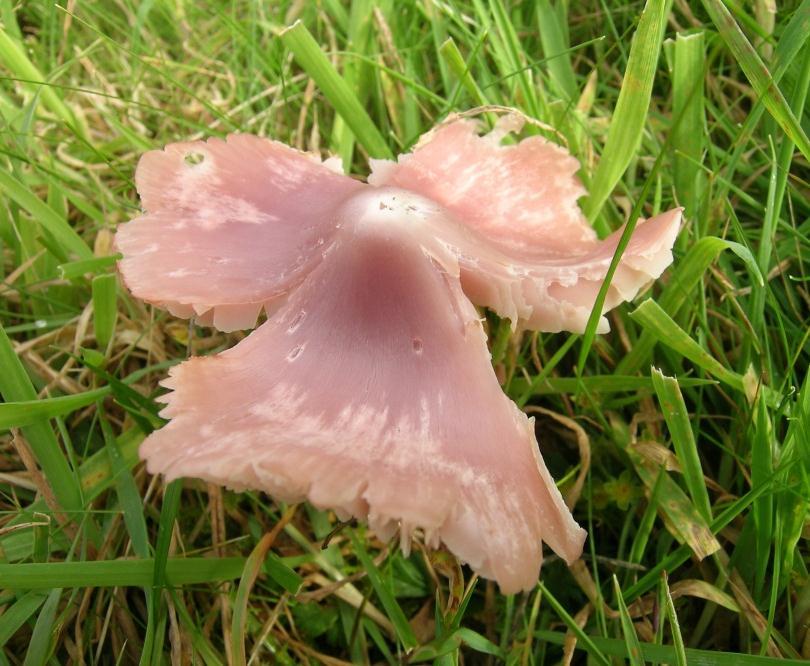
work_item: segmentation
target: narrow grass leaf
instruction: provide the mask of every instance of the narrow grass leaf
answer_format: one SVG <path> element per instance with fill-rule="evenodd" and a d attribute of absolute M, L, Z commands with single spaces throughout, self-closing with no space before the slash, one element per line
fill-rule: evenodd
<path fill-rule="evenodd" d="M 729 11 L 721 0 L 702 0 L 702 4 L 760 99 L 766 108 L 786 134 L 806 158 L 810 160 L 810 141 L 798 121 L 767 68 Z"/>
<path fill-rule="evenodd" d="M 105 350 L 113 336 L 117 315 L 117 276 L 113 274 L 102 274 L 93 278 L 92 285 L 93 325 L 95 337 L 99 348 Z"/>
<path fill-rule="evenodd" d="M 736 653 L 689 648 L 685 648 L 685 652 L 688 663 L 700 666 L 795 666 L 806 665 L 807 662 L 803 660 L 776 658 L 740 653 Z M 649 643 L 640 643 L 641 650 L 644 660 L 655 663 L 677 663 L 676 647 Z M 627 659 L 626 646 L 624 640 L 598 636 L 590 636 L 590 641 L 608 656 Z M 563 645 L 566 639 L 566 633 L 544 630 L 537 630 L 537 637 L 556 645 Z M 579 643 L 577 649 L 582 647 Z"/>
<path fill-rule="evenodd" d="M 66 254 L 72 254 L 79 259 L 87 260 L 93 258 L 93 251 L 69 224 L 65 218 L 61 216 L 16 178 L 5 168 L 1 168 L 0 173 L 0 190 L 13 200 L 22 208 L 29 212 L 32 216 L 59 244 Z"/>
<path fill-rule="evenodd" d="M 685 647 L 680 627 L 671 592 L 668 583 L 666 574 L 662 574 L 662 584 L 664 588 L 666 600 L 666 612 L 673 638 L 675 658 L 675 663 L 679 666 L 688 666 Z"/>
<path fill-rule="evenodd" d="M 491 655 L 501 659 L 505 659 L 505 655 L 501 649 L 484 636 L 468 628 L 457 628 L 455 633 L 462 641 L 466 645 L 475 651 L 479 653 Z"/>
<path fill-rule="evenodd" d="M 113 267 L 122 255 L 117 254 L 109 256 L 95 257 L 91 259 L 79 260 L 58 265 L 59 276 L 63 279 L 69 280 L 79 278 L 87 274 L 95 274 L 103 272 L 107 269 Z"/>
<path fill-rule="evenodd" d="M 627 451 L 637 473 L 650 493 L 654 493 L 658 499 L 657 506 L 665 520 L 665 527 L 679 542 L 687 544 L 697 558 L 701 560 L 718 551 L 721 547 L 710 526 L 680 487 L 667 472 L 641 455 L 636 448 L 630 446 Z"/>
<path fill-rule="evenodd" d="M 34 513 L 34 517 L 39 521 L 32 524 L 33 547 L 32 550 L 32 561 L 38 563 L 43 562 L 47 562 L 50 550 L 51 541 L 50 538 L 50 521 L 47 514 Z"/>
<path fill-rule="evenodd" d="M 565 342 L 558 349 L 535 377 L 530 382 L 519 396 L 516 401 L 519 407 L 524 407 L 528 400 L 539 391 L 541 386 L 545 383 L 549 382 L 551 373 L 568 351 L 572 347 L 579 337 L 575 335 L 569 335 Z"/>
<path fill-rule="evenodd" d="M 54 625 L 63 589 L 57 588 L 50 592 L 39 614 L 30 638 L 30 643 L 23 662 L 23 666 L 45 666 L 52 650 Z"/>
<path fill-rule="evenodd" d="M 632 42 L 630 53 L 619 96 L 610 125 L 607 140 L 590 187 L 590 193 L 583 206 L 585 215 L 594 223 L 607 199 L 633 159 L 640 144 L 648 109 L 670 1 L 666 0 L 647 0 Z M 606 225 L 598 225 L 597 229 L 603 232 L 607 231 Z"/>
<path fill-rule="evenodd" d="M 705 173 L 700 164 L 706 143 L 704 100 L 704 74 L 706 58 L 704 32 L 687 34 L 678 33 L 674 42 L 674 60 L 672 78 L 672 91 L 673 117 L 681 119 L 674 128 L 673 146 L 673 181 L 679 203 L 684 206 L 687 219 L 691 219 L 697 214 L 699 201 L 704 185 Z"/>
<path fill-rule="evenodd" d="M 97 389 L 72 395 L 26 401 L 0 403 L 0 429 L 28 426 L 39 421 L 65 415 L 94 403 L 110 393 L 108 386 Z"/>
<path fill-rule="evenodd" d="M 560 16 L 549 0 L 539 0 L 536 4 L 537 25 L 550 78 L 557 92 L 565 99 L 569 101 L 576 100 L 578 93 L 578 87 L 569 52 L 569 45 L 566 38 L 566 26 L 560 22 Z M 563 8 L 565 12 L 565 3 L 558 3 Z"/>
<path fill-rule="evenodd" d="M 353 132 L 358 141 L 365 149 L 370 157 L 391 159 L 393 155 L 387 143 L 370 117 L 346 82 L 334 68 L 316 41 L 303 23 L 298 21 L 281 32 L 281 38 L 285 46 L 292 52 L 300 66 L 315 82 L 340 116 Z"/>
<path fill-rule="evenodd" d="M 172 535 L 173 528 L 179 507 L 182 488 L 182 479 L 177 479 L 164 486 L 163 502 L 158 523 L 158 533 L 155 548 L 155 554 L 151 585 L 151 602 L 148 607 L 148 617 L 141 662 L 145 666 L 154 655 L 161 654 L 164 634 L 162 626 L 165 621 L 163 590 L 166 585 L 168 556 Z"/>
<path fill-rule="evenodd" d="M 646 299 L 629 316 L 652 333 L 656 338 L 724 383 L 740 391 L 745 392 L 745 385 L 743 377 L 737 373 L 729 370 L 706 351 L 690 336 L 652 299 Z"/>
<path fill-rule="evenodd" d="M 685 483 L 695 507 L 707 522 L 711 521 L 712 515 L 709 497 L 698 452 L 687 409 L 677 379 L 673 377 L 666 377 L 659 369 L 652 368 L 651 375 L 660 406 L 668 427 L 676 455 L 680 463 Z"/>
<path fill-rule="evenodd" d="M 385 581 L 369 555 L 361 539 L 352 531 L 351 538 L 357 556 L 367 573 L 369 580 L 394 627 L 398 638 L 404 647 L 410 650 L 417 646 L 418 642 L 408 621 L 402 609 L 396 600 L 392 591 Z"/>
<path fill-rule="evenodd" d="M 563 622 L 564 622 L 568 629 L 577 639 L 579 647 L 586 650 L 589 656 L 593 661 L 601 666 L 610 666 L 610 662 L 602 651 L 591 637 L 587 635 L 572 616 L 568 613 L 564 607 L 548 590 L 542 582 L 538 582 L 539 587 L 542 591 L 544 598 Z"/>
<path fill-rule="evenodd" d="M 144 513 L 143 502 L 133 476 L 127 463 L 120 450 L 104 409 L 103 405 L 100 401 L 97 406 L 97 413 L 110 463 L 110 467 L 115 481 L 117 496 L 123 512 L 124 521 L 128 531 L 134 552 L 142 559 L 146 559 L 150 556 L 148 535 Z"/>
<path fill-rule="evenodd" d="M 762 487 L 770 484 L 774 471 L 774 448 L 772 442 L 772 425 L 763 396 L 759 394 L 753 407 L 753 428 L 749 431 L 751 435 L 751 488 L 755 491 Z M 765 491 L 761 493 L 753 503 L 752 512 L 755 534 L 756 552 L 752 592 L 755 599 L 759 599 L 765 586 L 772 547 L 774 543 L 774 493 Z"/>
<path fill-rule="evenodd" d="M 155 559 L 121 559 L 117 560 L 0 564 L 0 579 L 3 589 L 38 590 L 48 590 L 57 586 L 74 588 L 91 587 L 148 587 L 152 585 L 158 571 Z M 161 568 L 161 579 L 175 586 L 190 585 L 239 579 L 244 568 L 245 558 L 240 557 L 222 558 L 196 557 L 167 558 Z"/>
<path fill-rule="evenodd" d="M 621 589 L 618 580 L 614 574 L 613 579 L 614 590 L 620 618 L 620 622 L 625 642 L 627 659 L 632 666 L 644 666 L 644 660 L 639 640 L 633 623 L 623 598 Z"/>
<path fill-rule="evenodd" d="M 456 628 L 450 634 L 439 637 L 427 644 L 419 647 L 408 659 L 408 663 L 419 663 L 431 661 L 442 666 L 446 663 L 450 666 L 457 663 L 459 649 L 463 644 L 478 653 L 491 655 L 505 662 L 506 654 L 501 648 L 479 633 L 467 628 Z"/>
<path fill-rule="evenodd" d="M 439 47 L 439 53 L 448 66 L 450 70 L 458 79 L 461 85 L 468 92 L 474 103 L 480 106 L 488 104 L 487 98 L 471 74 L 469 68 L 469 62 L 465 60 L 452 37 L 450 37 Z"/>
<path fill-rule="evenodd" d="M 600 375 L 588 375 L 580 377 L 549 377 L 539 373 L 529 381 L 522 377 L 514 377 L 509 387 L 509 393 L 520 405 L 525 405 L 531 397 L 549 395 L 598 393 L 609 394 L 626 392 L 631 393 L 643 392 L 648 394 L 655 391 L 651 377 Z M 714 385 L 716 381 L 709 379 L 689 377 L 677 380 L 682 388 Z M 2 405 L 0 405 L 0 416 L 2 416 Z"/>
<path fill-rule="evenodd" d="M 22 595 L 12 604 L 6 607 L 0 617 L 0 648 L 2 648 L 29 619 L 43 603 L 47 597 L 42 592 L 30 591 Z"/>
<path fill-rule="evenodd" d="M 736 600 L 729 594 L 719 589 L 719 588 L 704 580 L 695 579 L 679 580 L 670 588 L 670 592 L 673 598 L 687 596 L 692 596 L 710 601 L 727 609 L 735 613 L 739 613 L 741 609 Z"/>
<path fill-rule="evenodd" d="M 778 584 L 783 587 L 790 581 L 796 556 L 799 552 L 796 547 L 804 531 L 807 512 L 810 501 L 810 372 L 805 377 L 796 400 L 791 421 L 784 442 L 781 459 L 795 459 L 796 463 L 787 468 L 781 475 L 780 484 L 781 491 L 778 496 L 777 505 L 781 523 L 781 527 L 776 546 L 776 555 L 781 561 L 781 579 Z M 803 489 L 801 493 L 793 493 L 794 488 Z"/>
<path fill-rule="evenodd" d="M 38 421 L 23 428 L 22 432 L 36 457 L 61 506 L 68 511 L 79 511 L 82 507 L 82 500 L 77 480 L 49 424 L 45 421 Z M 36 400 L 37 395 L 25 370 L 2 326 L 0 327 L 0 391 L 5 401 L 16 402 L 28 402 Z"/>
<path fill-rule="evenodd" d="M 303 583 L 302 577 L 295 571 L 285 564 L 283 560 L 273 552 L 269 552 L 264 562 L 264 570 L 273 580 L 289 593 L 294 595 L 298 593 Z"/>
<path fill-rule="evenodd" d="M 656 177 L 666 151 L 662 150 L 656 159 L 626 222 L 609 265 L 590 312 L 583 335 L 577 363 L 577 374 L 581 375 L 584 369 L 587 358 L 596 335 L 597 328 L 602 317 L 605 303 L 612 280 L 619 265 L 624 252 L 629 244 L 641 214 L 642 206 L 649 194 L 653 183 L 657 181 Z"/>
<path fill-rule="evenodd" d="M 83 137 L 87 137 L 87 131 L 83 124 L 79 122 L 74 114 L 57 95 L 55 87 L 46 82 L 45 78 L 27 56 L 22 47 L 8 33 L 4 26 L 0 31 L 0 61 L 19 79 L 30 82 L 36 86 L 38 93 L 46 108 Z"/>
<path fill-rule="evenodd" d="M 78 474 L 82 491 L 87 502 L 91 502 L 115 483 L 107 451 L 101 450 L 89 457 L 81 466 Z M 0 536 L 0 544 L 6 560 L 10 562 L 17 562 L 31 558 L 33 545 L 32 535 L 30 531 L 13 531 Z M 144 437 L 143 433 L 138 428 L 131 428 L 117 438 L 118 447 L 127 465 L 131 468 L 138 462 L 138 448 Z M 35 513 L 49 511 L 44 499 L 40 498 L 29 505 L 25 511 L 19 512 L 9 525 L 16 525 L 28 521 L 35 521 Z"/>
<path fill-rule="evenodd" d="M 190 614 L 185 604 L 180 599 L 178 595 L 174 589 L 169 589 L 169 593 L 172 597 L 173 602 L 181 624 L 189 634 L 193 648 L 198 652 L 207 666 L 220 666 L 225 663 L 225 659 L 213 648 L 196 620 Z"/>
<path fill-rule="evenodd" d="M 250 592 L 262 568 L 263 563 L 269 550 L 276 538 L 276 532 L 272 531 L 265 534 L 252 550 L 245 562 L 245 566 L 241 576 L 234 601 L 231 631 L 231 653 L 233 661 L 236 666 L 245 666 L 247 661 L 245 647 L 245 636 L 248 614 L 248 601 Z"/>
<path fill-rule="evenodd" d="M 715 237 L 704 237 L 695 242 L 685 256 L 678 261 L 672 273 L 671 279 L 657 300 L 663 310 L 675 317 L 692 295 L 693 290 L 700 282 L 711 265 L 724 250 L 730 250 L 743 260 L 750 272 L 752 278 L 762 285 L 764 281 L 758 267 L 756 260 L 748 248 L 738 243 Z M 649 357 L 657 339 L 651 331 L 644 331 L 641 336 L 633 345 L 632 349 L 619 361 L 615 373 L 629 375 L 640 370 Z"/>
<path fill-rule="evenodd" d="M 519 86 L 522 105 L 526 106 L 529 114 L 537 118 L 543 117 L 541 110 L 544 103 L 542 97 L 542 90 L 532 76 L 533 67 L 528 64 L 531 60 L 526 54 L 520 41 L 517 36 L 514 26 L 501 0 L 489 0 L 488 4 L 490 12 L 494 20 L 494 27 L 492 43 L 497 55 L 497 60 L 500 64 L 502 78 L 508 78 L 515 77 Z M 485 13 L 483 3 L 475 2 L 479 15 Z"/>

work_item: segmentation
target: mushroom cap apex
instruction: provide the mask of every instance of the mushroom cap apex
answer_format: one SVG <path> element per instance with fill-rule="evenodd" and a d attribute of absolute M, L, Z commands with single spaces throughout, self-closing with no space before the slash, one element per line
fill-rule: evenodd
<path fill-rule="evenodd" d="M 343 205 L 339 215 L 346 226 L 351 226 L 353 233 L 378 235 L 382 231 L 392 231 L 399 230 L 411 233 L 437 217 L 446 217 L 446 211 L 439 205 L 425 197 L 405 189 L 394 187 L 368 187 L 350 197 Z"/>

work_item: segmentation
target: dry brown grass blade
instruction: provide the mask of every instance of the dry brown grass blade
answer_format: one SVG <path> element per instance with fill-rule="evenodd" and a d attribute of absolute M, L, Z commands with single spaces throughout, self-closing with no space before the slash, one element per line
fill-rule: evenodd
<path fill-rule="evenodd" d="M 328 588 L 333 590 L 334 596 L 355 608 L 359 609 L 392 637 L 396 635 L 395 631 L 393 626 L 386 616 L 362 595 L 357 588 L 350 584 L 348 580 L 343 584 L 333 589 L 331 586 L 336 583 L 320 573 L 314 573 L 307 580 L 314 582 L 322 588 Z M 340 584 L 344 581 L 338 581 Z"/>
<path fill-rule="evenodd" d="M 574 655 L 577 644 L 577 638 L 570 630 L 566 632 L 563 647 L 563 657 L 561 661 L 562 666 L 570 666 Z M 592 605 L 588 602 L 574 617 L 574 621 L 580 629 L 584 629 L 586 623 L 592 611 Z"/>
<path fill-rule="evenodd" d="M 269 551 L 279 534 L 295 515 L 298 505 L 292 505 L 285 512 L 270 532 L 266 533 L 254 548 L 246 564 L 242 579 L 239 585 L 239 592 L 233 612 L 234 624 L 232 631 L 235 630 L 240 638 L 241 648 L 238 655 L 233 653 L 237 646 L 232 647 L 228 658 L 230 663 L 246 664 L 246 656 L 244 642 L 250 592 L 261 571 L 261 567 Z M 232 640 L 228 640 L 228 644 L 233 645 Z M 252 561 L 254 566 L 248 569 Z"/>

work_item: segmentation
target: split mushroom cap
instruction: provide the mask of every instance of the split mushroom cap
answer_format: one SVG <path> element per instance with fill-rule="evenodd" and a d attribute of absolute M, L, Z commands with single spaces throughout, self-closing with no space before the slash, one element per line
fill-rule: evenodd
<path fill-rule="evenodd" d="M 123 257 L 118 266 L 129 288 L 136 295 L 183 318 L 197 316 L 202 322 L 224 331 L 254 328 L 260 311 L 288 292 L 317 264 L 335 229 L 335 210 L 342 200 L 364 188 L 364 184 L 346 177 L 333 162 L 323 164 L 318 157 L 292 149 L 280 143 L 250 135 L 232 135 L 225 139 L 170 144 L 163 150 L 147 152 L 140 161 L 134 177 L 145 214 L 119 228 L 115 242 Z"/>
<path fill-rule="evenodd" d="M 586 193 L 576 175 L 580 164 L 567 151 L 540 136 L 531 136 L 514 145 L 501 145 L 501 140 L 509 131 L 518 130 L 523 123 L 514 116 L 506 116 L 495 130 L 483 137 L 478 135 L 479 123 L 472 120 L 459 120 L 441 125 L 421 138 L 412 153 L 400 156 L 397 161 L 373 160 L 369 184 L 393 186 L 415 191 L 445 207 L 453 217 L 477 235 L 471 247 L 458 247 L 464 291 L 475 304 L 489 307 L 518 327 L 531 330 L 583 332 L 623 230 L 600 242 L 576 202 Z M 639 290 L 661 274 L 672 261 L 671 249 L 680 226 L 681 209 L 674 209 L 638 225 L 609 288 L 604 311 L 635 297 Z M 605 334 L 610 328 L 603 316 L 598 331 Z"/>
<path fill-rule="evenodd" d="M 599 242 L 577 212 L 576 197 L 582 195 L 570 156 L 550 144 L 531 139 L 503 147 L 494 136 L 479 137 L 472 123 L 457 120 L 434 131 L 398 162 L 375 163 L 369 186 L 335 172 L 330 164 L 271 141 L 242 135 L 227 140 L 176 144 L 143 156 L 136 179 L 146 214 L 119 229 L 122 276 L 134 294 L 184 317 L 196 314 L 223 330 L 252 326 L 263 306 L 269 319 L 235 347 L 214 356 L 194 358 L 170 370 L 163 414 L 172 420 L 140 447 L 151 473 L 202 478 L 238 489 L 260 489 L 287 501 L 309 500 L 316 506 L 363 519 L 385 539 L 398 531 L 405 550 L 417 528 L 429 544 L 443 543 L 481 575 L 496 580 L 505 594 L 533 587 L 540 571 L 543 541 L 569 563 L 580 555 L 586 533 L 575 523 L 539 454 L 532 422 L 503 394 L 492 370 L 485 334 L 472 303 L 487 305 L 527 327 L 581 330 L 615 249 L 616 237 Z M 677 210 L 641 224 L 624 256 L 610 304 L 629 298 L 667 266 L 680 215 Z M 533 217 L 520 212 L 545 207 L 553 212 Z M 554 173 L 553 159 L 564 165 Z"/>

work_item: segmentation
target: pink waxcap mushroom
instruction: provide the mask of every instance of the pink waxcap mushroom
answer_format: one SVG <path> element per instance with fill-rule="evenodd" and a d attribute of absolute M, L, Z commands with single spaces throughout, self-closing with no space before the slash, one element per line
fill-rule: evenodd
<path fill-rule="evenodd" d="M 190 475 L 239 489 L 256 487 L 287 501 L 309 500 L 313 505 L 365 520 L 384 538 L 399 529 L 403 547 L 408 548 L 412 532 L 419 528 L 428 544 L 443 543 L 481 575 L 496 579 L 505 594 L 534 587 L 541 567 L 543 540 L 569 563 L 579 556 L 586 533 L 577 526 L 540 457 L 531 421 L 504 395 L 494 375 L 482 325 L 454 275 L 423 246 L 424 220 L 435 212 L 420 199 L 398 191 L 370 191 L 349 201 L 339 212 L 340 230 L 326 257 L 263 325 L 233 348 L 213 357 L 195 358 L 173 369 L 164 385 L 173 390 L 163 414 L 172 421 L 147 439 L 140 450 L 151 472 L 171 478 Z"/>
<path fill-rule="evenodd" d="M 332 164 L 271 141 L 246 135 L 170 146 L 143 156 L 135 178 L 146 214 L 121 227 L 117 236 L 122 276 L 135 296 L 227 331 L 252 326 L 263 307 L 269 320 L 232 349 L 214 356 L 192 359 L 170 370 L 164 414 L 171 422 L 147 438 L 140 449 L 150 471 L 171 477 L 194 476 L 234 488 L 263 490 L 286 501 L 310 500 L 314 505 L 365 520 L 385 539 L 397 531 L 406 550 L 416 529 L 431 546 L 441 542 L 483 576 L 494 579 L 507 594 L 535 586 L 545 543 L 568 563 L 580 556 L 585 534 L 573 519 L 539 454 L 533 423 L 501 391 L 492 368 L 483 328 L 472 303 L 489 306 L 518 326 L 550 330 L 582 330 L 616 248 L 619 232 L 599 242 L 575 203 L 584 192 L 575 176 L 578 165 L 564 150 L 536 136 L 510 146 L 500 145 L 505 132 L 519 128 L 513 118 L 482 138 L 473 122 L 458 119 L 440 126 L 397 162 L 376 162 L 368 186 L 335 171 Z M 668 266 L 681 215 L 676 209 L 638 225 L 612 281 L 605 310 L 630 298 Z"/>
<path fill-rule="evenodd" d="M 364 185 L 336 171 L 334 162 L 322 163 L 317 156 L 306 154 L 279 143 L 250 135 L 231 135 L 225 141 L 218 139 L 168 145 L 164 150 L 149 151 L 140 160 L 135 178 L 145 214 L 119 228 L 115 242 L 123 257 L 118 266 L 125 281 L 134 294 L 181 317 L 202 316 L 203 321 L 225 331 L 255 327 L 259 311 L 300 281 L 320 258 L 334 231 L 334 207 Z"/>
<path fill-rule="evenodd" d="M 565 150 L 540 136 L 531 136 L 513 145 L 501 145 L 505 134 L 520 130 L 524 122 L 518 115 L 505 116 L 488 135 L 479 136 L 479 122 L 466 119 L 451 120 L 424 135 L 411 153 L 399 157 L 397 162 L 373 160 L 369 184 L 403 188 L 418 193 L 444 207 L 452 217 L 475 234 L 474 247 L 457 244 L 464 290 L 474 303 L 488 307 L 512 321 L 515 327 L 554 332 L 565 330 L 582 333 L 616 248 L 621 230 L 600 243 L 576 202 L 586 192 L 576 176 L 580 164 Z M 681 223 L 681 209 L 674 209 L 639 225 L 611 283 L 604 311 L 634 297 L 672 262 L 671 249 Z M 609 330 L 607 319 L 601 318 L 599 333 Z"/>

